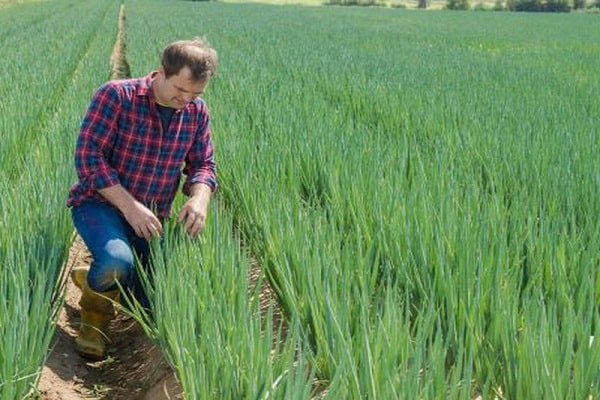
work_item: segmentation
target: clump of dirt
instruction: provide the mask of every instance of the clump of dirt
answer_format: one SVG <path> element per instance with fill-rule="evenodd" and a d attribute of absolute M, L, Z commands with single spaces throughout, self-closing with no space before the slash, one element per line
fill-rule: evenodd
<path fill-rule="evenodd" d="M 80 308 L 78 304 L 81 294 L 80 290 L 68 279 L 65 283 L 65 303 L 60 313 L 53 342 L 49 356 L 43 368 L 38 386 L 40 397 L 45 400 L 62 400 L 95 399 L 116 400 L 120 399 L 143 400 L 183 399 L 182 389 L 172 369 L 165 360 L 159 347 L 146 335 L 141 327 L 135 320 L 121 312 L 109 325 L 108 334 L 110 340 L 108 344 L 108 356 L 104 361 L 91 362 L 79 356 L 75 350 L 75 340 L 78 330 Z M 89 265 L 91 258 L 84 243 L 77 236 L 70 250 L 66 269 L 74 266 Z"/>

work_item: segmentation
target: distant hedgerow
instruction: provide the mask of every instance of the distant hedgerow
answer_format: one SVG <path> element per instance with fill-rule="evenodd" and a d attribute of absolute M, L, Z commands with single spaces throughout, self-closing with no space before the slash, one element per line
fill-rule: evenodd
<path fill-rule="evenodd" d="M 569 12 L 571 8 L 569 4 L 564 0 L 549 0 L 545 1 L 537 0 L 519 0 L 514 3 L 514 11 L 527 12 Z"/>

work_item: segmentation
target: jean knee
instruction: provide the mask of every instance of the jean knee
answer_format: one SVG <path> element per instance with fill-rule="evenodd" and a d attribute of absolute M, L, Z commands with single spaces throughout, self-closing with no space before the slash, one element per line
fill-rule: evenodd
<path fill-rule="evenodd" d="M 107 243 L 104 249 L 105 250 L 101 256 L 94 260 L 88 276 L 88 284 L 93 291 L 102 292 L 114 289 L 118 287 L 117 280 L 121 286 L 127 286 L 129 280 L 134 266 L 134 255 L 132 250 L 128 244 L 121 240 L 112 240 Z"/>

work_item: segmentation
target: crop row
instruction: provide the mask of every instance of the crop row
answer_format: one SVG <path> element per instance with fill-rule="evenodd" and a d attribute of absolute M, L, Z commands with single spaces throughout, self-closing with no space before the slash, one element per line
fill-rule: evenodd
<path fill-rule="evenodd" d="M 107 77 L 107 54 L 114 37 L 117 2 L 58 1 L 26 4 L 4 9 L 0 15 L 0 37 L 3 44 L 3 66 L 6 78 L 0 82 L 0 100 L 2 146 L 0 150 L 0 222 L 3 228 L 0 237 L 0 295 L 3 300 L 0 310 L 0 399 L 21 399 L 31 392 L 46 358 L 54 331 L 57 314 L 62 302 L 60 279 L 73 229 L 65 205 L 66 192 L 74 177 L 72 155 L 80 118 L 92 89 Z"/>

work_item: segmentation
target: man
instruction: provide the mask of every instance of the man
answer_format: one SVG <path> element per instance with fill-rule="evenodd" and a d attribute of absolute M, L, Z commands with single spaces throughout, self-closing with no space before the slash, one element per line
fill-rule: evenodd
<path fill-rule="evenodd" d="M 104 330 L 114 315 L 113 302 L 119 300 L 119 284 L 144 307 L 149 306 L 134 264 L 137 259 L 149 271 L 151 258 L 149 241 L 162 236 L 164 220 L 170 216 L 172 204 L 178 190 L 182 173 L 186 176 L 181 190 L 189 197 L 178 212 L 177 220 L 191 236 L 196 236 L 204 226 L 211 194 L 216 188 L 216 172 L 207 105 L 199 98 L 216 72 L 217 53 L 205 40 L 198 39 L 173 42 L 164 49 L 160 68 L 141 78 L 111 81 L 101 86 L 94 94 L 80 128 L 75 154 L 75 164 L 79 180 L 71 187 L 67 203 L 71 210 L 74 225 L 91 253 L 93 260 L 89 268 L 73 268 L 72 279 L 81 290 L 81 327 L 76 343 L 78 352 L 86 358 L 101 359 L 105 357 L 106 347 Z"/>

